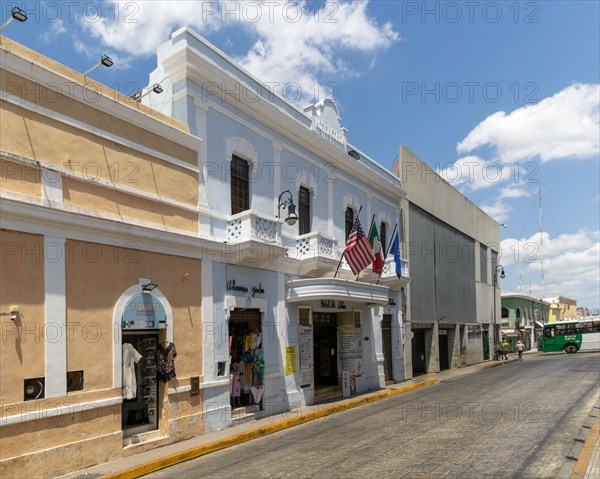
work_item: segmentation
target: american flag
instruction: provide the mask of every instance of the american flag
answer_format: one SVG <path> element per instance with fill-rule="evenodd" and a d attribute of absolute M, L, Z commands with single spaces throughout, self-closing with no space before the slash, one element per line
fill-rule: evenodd
<path fill-rule="evenodd" d="M 352 271 L 355 275 L 359 274 L 366 267 L 373 262 L 374 258 L 371 245 L 365 235 L 360 223 L 358 216 L 357 216 L 347 241 L 344 251 L 344 255 Z"/>

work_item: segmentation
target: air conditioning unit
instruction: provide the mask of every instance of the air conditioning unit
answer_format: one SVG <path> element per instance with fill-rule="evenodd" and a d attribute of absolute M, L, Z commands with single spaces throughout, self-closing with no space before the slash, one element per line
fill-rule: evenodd
<path fill-rule="evenodd" d="M 24 379 L 24 401 L 28 401 L 32 400 L 43 399 L 45 396 L 45 378 L 40 378 Z"/>

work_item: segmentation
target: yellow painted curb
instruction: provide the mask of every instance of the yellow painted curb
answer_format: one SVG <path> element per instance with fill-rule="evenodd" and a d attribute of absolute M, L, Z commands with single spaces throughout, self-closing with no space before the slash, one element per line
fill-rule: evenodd
<path fill-rule="evenodd" d="M 600 434 L 600 415 L 598 415 L 587 437 L 571 476 L 571 479 L 584 479 L 590 461 L 593 454 L 596 443 Z"/>
<path fill-rule="evenodd" d="M 395 389 L 386 390 L 376 394 L 347 401 L 340 404 L 329 406 L 301 415 L 238 434 L 222 440 L 203 445 L 184 451 L 153 460 L 147 463 L 103 476 L 99 479 L 132 479 L 195 458 L 259 437 L 265 436 L 288 428 L 373 402 L 424 387 L 439 383 L 437 379 L 430 379 L 423 382 Z M 295 412 L 288 412 L 289 415 Z"/>

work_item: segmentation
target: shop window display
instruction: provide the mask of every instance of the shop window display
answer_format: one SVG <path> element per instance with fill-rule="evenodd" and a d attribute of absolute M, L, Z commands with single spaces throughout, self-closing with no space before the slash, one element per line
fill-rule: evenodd
<path fill-rule="evenodd" d="M 261 405 L 264 389 L 264 355 L 262 347 L 262 337 L 259 320 L 238 320 L 233 314 L 229 326 L 229 340 L 231 363 L 230 361 L 231 404 L 233 408 L 244 406 Z"/>

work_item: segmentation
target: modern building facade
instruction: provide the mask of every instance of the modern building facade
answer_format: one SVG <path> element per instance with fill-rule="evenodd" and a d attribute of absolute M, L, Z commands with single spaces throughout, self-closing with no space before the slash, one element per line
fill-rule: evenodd
<path fill-rule="evenodd" d="M 395 164 L 395 170 L 401 179 L 406 196 L 402 203 L 406 252 L 411 268 L 410 282 L 407 287 L 407 319 L 405 326 L 410 339 L 405 342 L 406 377 L 475 363 L 490 359 L 490 345 L 499 334 L 500 303 L 499 274 L 502 268 L 497 262 L 499 247 L 499 225 L 405 147 L 400 145 L 399 159 Z"/>
<path fill-rule="evenodd" d="M 268 414 L 312 403 L 324 394 L 340 394 L 343 371 L 348 374 L 356 393 L 380 388 L 387 381 L 404 381 L 401 329 L 402 321 L 402 289 L 408 281 L 408 262 L 398 278 L 393 261 L 387 263 L 381 278 L 365 269 L 356 281 L 345 261 L 337 268 L 347 238 L 357 216 L 366 235 L 372 222 L 386 232 L 388 245 L 399 218 L 399 205 L 404 195 L 399 179 L 349 143 L 336 103 L 328 98 L 299 111 L 193 31 L 183 27 L 158 49 L 158 68 L 151 74 L 149 84 L 161 83 L 166 89 L 159 98 L 151 94 L 144 99 L 147 104 L 189 125 L 191 132 L 205 140 L 201 146 L 200 232 L 219 244 L 234 248 L 235 252 L 203 263 L 203 369 L 206 379 L 223 385 L 211 389 L 205 404 L 206 430 L 219 429 L 258 411 Z M 291 204 L 295 205 L 298 221 L 292 225 L 283 220 L 292 214 Z"/>
<path fill-rule="evenodd" d="M 528 350 L 536 347 L 544 324 L 549 321 L 549 304 L 543 300 L 527 295 L 516 293 L 503 293 L 501 296 L 501 316 L 502 336 L 508 339 L 514 350 L 514 344 L 520 338 Z"/>

